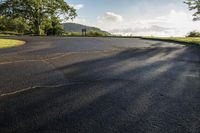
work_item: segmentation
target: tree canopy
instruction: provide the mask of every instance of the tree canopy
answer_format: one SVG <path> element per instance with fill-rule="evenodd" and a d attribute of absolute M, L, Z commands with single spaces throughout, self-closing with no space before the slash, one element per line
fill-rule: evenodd
<path fill-rule="evenodd" d="M 188 4 L 189 10 L 195 10 L 195 13 L 192 15 L 194 16 L 193 20 L 195 21 L 200 20 L 200 0 L 186 0 L 184 3 Z"/>
<path fill-rule="evenodd" d="M 59 17 L 61 16 L 66 19 L 73 19 L 77 16 L 76 11 L 73 7 L 71 7 L 63 0 L 4 0 L 0 2 L 0 14 L 1 16 L 5 16 L 12 19 L 21 17 L 27 21 L 32 24 L 36 34 L 39 35 L 41 35 L 41 27 L 43 22 L 47 20 L 51 20 L 52 27 L 54 28 L 59 24 L 57 24 L 59 21 Z"/>

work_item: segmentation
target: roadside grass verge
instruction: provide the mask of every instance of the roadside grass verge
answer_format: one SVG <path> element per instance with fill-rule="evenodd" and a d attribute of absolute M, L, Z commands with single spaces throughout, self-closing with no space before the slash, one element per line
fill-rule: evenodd
<path fill-rule="evenodd" d="M 0 31 L 0 36 L 14 36 L 21 35 L 19 33 L 11 31 Z"/>
<path fill-rule="evenodd" d="M 5 48 L 9 48 L 23 45 L 24 44 L 26 43 L 23 41 L 18 40 L 6 39 L 0 39 L 0 49 Z"/>
<path fill-rule="evenodd" d="M 9 36 L 13 36 L 15 35 L 3 34 L 0 33 L 0 37 Z"/>
<path fill-rule="evenodd" d="M 200 37 L 141 37 L 144 39 L 154 40 L 165 41 L 174 42 L 181 43 L 187 45 L 196 45 L 200 46 Z"/>

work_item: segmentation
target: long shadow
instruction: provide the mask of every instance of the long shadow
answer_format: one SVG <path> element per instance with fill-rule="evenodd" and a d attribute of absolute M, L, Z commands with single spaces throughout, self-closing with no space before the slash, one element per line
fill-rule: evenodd
<path fill-rule="evenodd" d="M 133 64 L 136 65 L 138 65 L 136 63 L 134 64 L 134 62 L 141 61 L 145 62 L 147 60 L 154 56 L 158 55 L 158 57 L 159 58 L 163 58 L 159 56 L 166 56 L 170 53 L 179 49 L 180 48 L 150 48 L 148 49 L 134 49 L 126 50 L 116 54 L 112 55 L 108 57 L 104 57 L 99 59 L 88 60 L 68 65 L 69 66 L 63 66 L 59 67 L 54 70 L 47 72 L 48 73 L 59 70 L 60 71 L 64 71 L 66 78 L 69 81 L 88 81 L 100 79 L 104 78 L 109 77 L 109 75 L 113 77 L 116 72 L 112 71 L 114 70 L 121 66 L 122 67 L 128 64 L 125 63 L 133 61 Z M 161 55 L 158 54 L 163 54 Z"/>
<path fill-rule="evenodd" d="M 107 132 L 112 133 L 131 132 L 147 132 L 162 133 L 174 132 L 178 133 L 189 132 L 199 132 L 199 126 L 200 120 L 199 111 L 199 100 L 200 89 L 199 77 L 190 77 L 200 72 L 199 67 L 200 56 L 197 50 L 188 46 L 180 53 L 171 58 L 167 56 L 181 49 L 171 48 L 140 49 L 124 51 L 117 54 L 102 58 L 84 61 L 61 67 L 51 71 L 64 71 L 67 81 L 75 84 L 54 88 L 39 88 L 30 92 L 25 92 L 21 94 L 17 94 L 13 96 L 0 98 L 0 131 L 7 133 L 13 132 L 17 133 L 26 132 L 59 132 L 82 133 L 98 133 Z"/>

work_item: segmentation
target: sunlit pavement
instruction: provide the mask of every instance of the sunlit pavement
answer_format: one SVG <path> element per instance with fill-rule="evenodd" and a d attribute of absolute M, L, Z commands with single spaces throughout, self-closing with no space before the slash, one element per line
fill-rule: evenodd
<path fill-rule="evenodd" d="M 26 45 L 20 47 L 0 50 L 0 133 L 40 133 L 64 133 L 141 133 L 200 133 L 200 49 L 193 46 L 185 46 L 177 44 L 139 39 L 107 38 L 80 38 L 50 37 L 16 37 L 26 41 Z"/>

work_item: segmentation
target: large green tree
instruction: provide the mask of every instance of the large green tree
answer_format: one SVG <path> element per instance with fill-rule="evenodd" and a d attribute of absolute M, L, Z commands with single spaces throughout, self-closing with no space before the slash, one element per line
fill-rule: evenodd
<path fill-rule="evenodd" d="M 12 31 L 16 33 L 23 34 L 26 32 L 30 32 L 29 29 L 30 31 L 30 27 L 27 22 L 24 18 L 20 17 L 14 19 L 5 17 L 6 16 L 0 16 L 0 31 L 2 31 L 7 32 Z"/>
<path fill-rule="evenodd" d="M 65 17 L 65 19 L 72 19 L 76 17 L 76 10 L 72 7 L 69 6 L 65 1 L 66 0 L 3 0 L 0 4 L 0 15 L 12 18 L 22 17 L 26 19 L 31 23 L 33 24 L 35 31 L 35 32 L 37 35 L 41 35 L 41 26 L 45 19 L 49 18 L 50 19 L 57 17 L 57 18 L 60 16 Z"/>
<path fill-rule="evenodd" d="M 187 0 L 183 3 L 186 3 L 188 6 L 190 11 L 191 10 L 195 10 L 195 13 L 192 15 L 194 16 L 193 20 L 195 21 L 200 20 L 200 0 Z"/>

